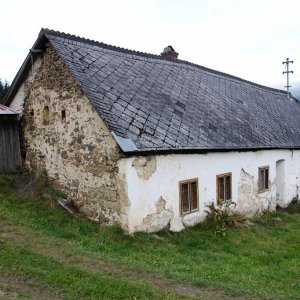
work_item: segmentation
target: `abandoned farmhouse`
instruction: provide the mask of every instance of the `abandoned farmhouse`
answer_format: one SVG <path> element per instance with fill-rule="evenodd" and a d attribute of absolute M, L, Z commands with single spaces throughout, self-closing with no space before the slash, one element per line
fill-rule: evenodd
<path fill-rule="evenodd" d="M 300 104 L 295 98 L 283 91 L 263 86 L 226 74 L 178 59 L 178 55 L 171 46 L 165 48 L 161 55 L 142 53 L 112 46 L 72 35 L 43 28 L 15 78 L 5 100 L 6 105 L 18 113 L 21 124 L 23 163 L 26 168 L 35 172 L 45 169 L 49 177 L 82 212 L 92 219 L 107 223 L 117 222 L 125 230 L 131 232 L 140 231 L 153 232 L 168 227 L 175 232 L 202 221 L 205 217 L 206 206 L 212 202 L 219 204 L 226 200 L 232 200 L 237 204 L 236 209 L 248 215 L 288 204 L 299 193 L 300 177 Z"/>

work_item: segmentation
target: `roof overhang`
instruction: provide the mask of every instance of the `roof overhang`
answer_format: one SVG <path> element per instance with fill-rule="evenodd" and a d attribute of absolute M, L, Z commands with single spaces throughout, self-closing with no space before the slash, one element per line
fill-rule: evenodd
<path fill-rule="evenodd" d="M 18 115 L 18 113 L 12 109 L 4 105 L 0 104 L 0 116 L 6 116 L 10 115 L 14 116 Z"/>
<path fill-rule="evenodd" d="M 193 149 L 189 148 L 183 149 L 185 148 L 179 149 L 180 148 L 170 149 L 158 149 L 160 148 L 153 149 L 133 150 L 129 151 L 125 151 L 122 149 L 127 155 L 132 156 L 138 156 L 159 155 L 182 154 L 204 154 L 213 153 L 240 152 L 255 152 L 259 151 L 278 150 L 300 150 L 300 146 L 296 146 L 294 147 L 266 147 L 240 148 L 236 147 L 226 148 L 197 148 Z"/>

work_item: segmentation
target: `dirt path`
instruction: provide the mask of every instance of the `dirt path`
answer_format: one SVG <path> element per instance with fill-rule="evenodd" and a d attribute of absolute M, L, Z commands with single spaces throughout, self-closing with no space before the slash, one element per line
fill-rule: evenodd
<path fill-rule="evenodd" d="M 25 299 L 38 300 L 60 300 L 64 297 L 53 291 L 48 290 L 43 287 L 38 286 L 31 281 L 23 277 L 8 275 L 0 272 L 0 300 L 21 300 Z"/>
<path fill-rule="evenodd" d="M 106 261 L 98 257 L 89 257 L 81 254 L 77 254 L 71 251 L 71 244 L 62 239 L 42 236 L 35 232 L 31 232 L 30 229 L 19 226 L 6 224 L 1 224 L 0 231 L 0 237 L 10 241 L 20 246 L 42 255 L 49 256 L 59 263 L 67 264 L 75 267 L 79 267 L 89 272 L 99 272 L 115 278 L 124 278 L 128 280 L 143 282 L 147 283 L 166 291 L 171 291 L 182 296 L 189 297 L 194 297 L 198 299 L 230 300 L 255 299 L 250 297 L 236 297 L 230 296 L 219 290 L 202 288 L 194 285 L 184 283 L 180 283 L 162 276 L 161 274 L 145 272 L 131 268 L 126 268 Z M 60 299 L 51 297 L 49 298 L 34 297 L 39 295 L 39 289 L 36 287 L 28 291 L 27 286 L 21 281 L 12 279 L 12 286 L 16 286 L 16 290 L 26 293 L 32 292 L 34 296 L 29 299 Z M 1 298 L 1 292 L 4 293 L 3 288 L 6 285 L 5 280 L 0 281 L 0 299 L 24 299 L 18 296 L 18 292 L 14 292 L 6 298 Z"/>

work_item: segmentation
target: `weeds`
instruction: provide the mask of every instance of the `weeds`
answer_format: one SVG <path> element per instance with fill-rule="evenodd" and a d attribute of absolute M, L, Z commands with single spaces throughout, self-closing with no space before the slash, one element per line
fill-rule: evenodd
<path fill-rule="evenodd" d="M 40 200 L 46 201 L 50 201 L 50 202 L 54 199 L 63 198 L 64 194 L 60 191 L 54 188 L 52 184 L 50 182 L 48 178 L 47 174 L 45 170 L 44 170 L 39 173 L 39 174 L 34 180 L 33 184 L 36 195 Z"/>
<path fill-rule="evenodd" d="M 219 234 L 223 236 L 226 236 L 228 227 L 241 227 L 241 223 L 242 225 L 246 220 L 245 216 L 239 212 L 235 212 L 233 211 L 236 206 L 236 203 L 230 200 L 231 201 L 224 201 L 224 202 L 221 207 L 215 206 L 214 202 L 207 206 L 209 210 L 206 211 L 208 215 L 208 220 L 211 220 L 213 224 L 214 228 L 215 234 Z"/>
<path fill-rule="evenodd" d="M 20 172 L 20 169 L 15 172 L 11 173 L 0 173 L 0 191 L 3 193 L 7 193 L 18 190 L 18 199 L 22 195 L 21 199 L 35 199 L 43 202 L 53 207 L 55 204 L 57 199 L 65 197 L 63 193 L 59 190 L 53 187 L 53 186 L 49 180 L 45 171 L 41 171 L 36 177 L 26 172 Z"/>
<path fill-rule="evenodd" d="M 266 226 L 268 225 L 271 226 L 275 225 L 276 222 L 277 224 L 277 218 L 276 211 L 270 211 L 269 209 L 265 209 L 261 214 L 257 214 L 252 217 L 252 221 L 258 224 Z"/>
<path fill-rule="evenodd" d="M 280 212 L 285 212 L 289 214 L 293 214 L 300 213 L 300 200 L 297 196 L 292 199 L 292 201 L 285 207 L 284 208 L 277 205 L 276 210 L 277 211 L 272 211 L 270 210 L 270 206 L 266 209 L 260 214 L 258 214 L 252 217 L 252 221 L 261 225 L 263 225 L 267 226 L 267 225 L 271 226 L 275 225 L 282 220 L 280 216 Z"/>
<path fill-rule="evenodd" d="M 284 208 L 280 208 L 282 207 L 277 206 L 277 210 L 285 211 L 289 213 L 290 214 L 300 213 L 300 200 L 298 196 L 297 194 L 297 196 L 293 198 L 291 202 Z"/>

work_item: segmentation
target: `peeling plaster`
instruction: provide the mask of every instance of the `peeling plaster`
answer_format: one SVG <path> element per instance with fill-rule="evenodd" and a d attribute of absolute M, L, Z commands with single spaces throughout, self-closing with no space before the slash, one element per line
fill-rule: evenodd
<path fill-rule="evenodd" d="M 254 176 L 251 175 L 242 168 L 240 174 L 238 185 L 238 201 L 236 202 L 237 206 L 236 209 L 241 212 L 249 216 L 253 215 L 257 213 L 261 213 L 263 210 L 270 209 L 275 209 L 274 204 L 276 199 L 271 198 L 272 183 L 270 181 L 269 186 L 271 187 L 269 191 L 266 191 L 262 193 L 259 193 L 258 188 L 258 182 L 254 180 Z"/>
<path fill-rule="evenodd" d="M 164 229 L 168 227 L 173 216 L 173 212 L 165 208 L 166 204 L 166 202 L 161 196 L 158 201 L 155 204 L 156 208 L 156 212 L 148 215 L 144 218 L 143 219 L 142 224 L 138 227 L 135 228 L 135 231 L 142 231 L 150 233 L 157 232 Z"/>
<path fill-rule="evenodd" d="M 120 160 L 118 166 L 119 171 L 117 177 L 118 190 L 119 194 L 120 208 L 118 215 L 119 215 L 119 219 L 118 220 L 119 224 L 123 230 L 128 231 L 129 231 L 128 213 L 131 204 L 128 197 L 128 190 L 126 176 L 126 172 Z"/>
<path fill-rule="evenodd" d="M 133 160 L 132 165 L 136 170 L 139 177 L 140 178 L 144 180 L 148 180 L 151 176 L 156 170 L 156 160 L 155 156 L 148 156 L 146 157 L 138 157 Z"/>
<path fill-rule="evenodd" d="M 182 221 L 181 218 L 175 217 L 173 217 L 170 223 L 170 227 L 169 230 L 173 232 L 179 232 L 185 229 L 185 226 L 184 226 Z"/>

